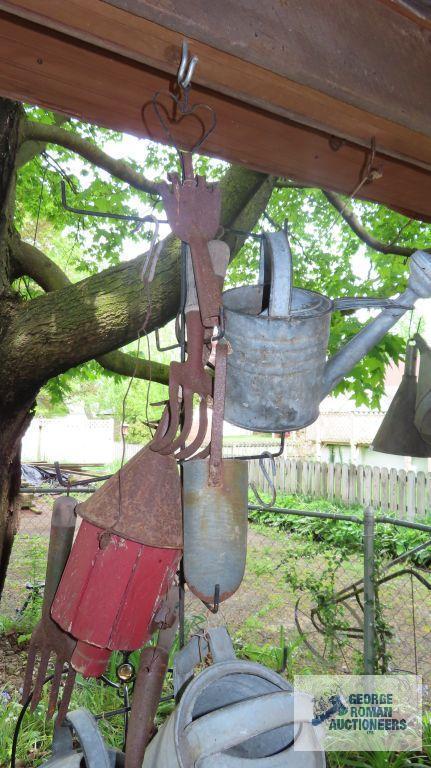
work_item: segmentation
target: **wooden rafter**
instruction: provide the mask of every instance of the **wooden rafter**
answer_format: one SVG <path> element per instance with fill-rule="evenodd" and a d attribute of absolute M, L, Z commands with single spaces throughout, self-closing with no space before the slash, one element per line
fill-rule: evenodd
<path fill-rule="evenodd" d="M 382 175 L 372 183 L 361 187 L 358 195 L 395 207 L 420 218 L 431 219 L 431 129 L 420 131 L 373 113 L 363 107 L 334 96 L 198 40 L 193 40 L 190 45 L 200 60 L 193 91 L 196 101 L 205 100 L 217 110 L 217 129 L 204 148 L 208 153 L 261 170 L 349 194 L 357 188 L 366 164 L 371 137 L 375 138 L 377 149 L 375 163 Z M 182 33 L 111 6 L 101 0 L 0 0 L 0 8 L 7 8 L 10 13 L 0 13 L 0 93 L 78 116 L 110 127 L 140 135 L 163 139 L 150 105 L 154 91 L 168 86 L 170 77 L 178 65 Z M 156 4 L 142 0 L 145 7 Z M 421 119 L 419 108 L 414 120 Z M 375 3 L 389 13 L 382 3 Z"/>

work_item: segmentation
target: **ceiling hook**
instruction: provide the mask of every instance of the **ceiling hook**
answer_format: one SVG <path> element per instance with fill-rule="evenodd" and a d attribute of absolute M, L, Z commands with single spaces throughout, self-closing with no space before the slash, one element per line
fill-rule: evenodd
<path fill-rule="evenodd" d="M 180 88 L 185 89 L 189 87 L 193 76 L 194 71 L 198 62 L 198 56 L 192 56 L 189 60 L 188 43 L 184 40 L 182 44 L 182 51 L 181 60 L 177 76 L 177 81 Z"/>

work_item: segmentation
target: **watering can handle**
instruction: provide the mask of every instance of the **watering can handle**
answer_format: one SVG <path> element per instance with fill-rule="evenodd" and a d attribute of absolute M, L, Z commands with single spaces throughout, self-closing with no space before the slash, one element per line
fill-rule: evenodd
<path fill-rule="evenodd" d="M 214 758 L 218 754 L 225 752 L 233 747 L 261 734 L 295 723 L 299 726 L 303 724 L 310 725 L 313 714 L 312 698 L 306 694 L 287 691 L 279 691 L 232 704 L 202 716 L 187 726 L 183 734 L 189 753 L 194 759 L 194 765 L 205 766 L 206 762 L 205 758 Z M 274 763 L 272 757 L 253 760 L 247 759 L 233 763 L 239 766 L 255 766 L 261 768 L 269 768 L 273 765 L 282 765 L 283 763 Z M 207 766 L 212 765 L 210 759 Z M 227 756 L 223 755 L 225 761 Z"/>
<path fill-rule="evenodd" d="M 111 768 L 112 764 L 102 736 L 98 728 L 96 721 L 91 713 L 84 709 L 79 709 L 72 712 L 69 712 L 61 727 L 54 730 L 53 752 L 54 756 L 61 756 L 73 751 L 72 735 L 71 733 L 72 729 L 75 731 L 85 759 L 85 765 L 89 768 Z"/>
<path fill-rule="evenodd" d="M 285 318 L 290 316 L 292 299 L 293 280 L 292 275 L 292 257 L 289 243 L 285 232 L 281 231 L 270 233 L 265 233 L 263 253 L 261 258 L 260 275 L 260 281 L 264 282 L 269 271 L 270 277 L 270 290 L 268 315 L 272 318 Z"/>

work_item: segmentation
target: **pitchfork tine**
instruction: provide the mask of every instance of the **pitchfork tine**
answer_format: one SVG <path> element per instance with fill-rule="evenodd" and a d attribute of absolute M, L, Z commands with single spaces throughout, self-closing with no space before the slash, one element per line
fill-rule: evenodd
<path fill-rule="evenodd" d="M 48 718 L 52 717 L 55 711 L 57 703 L 58 695 L 60 687 L 62 674 L 63 670 L 63 662 L 61 659 L 57 658 L 55 666 L 54 675 L 51 685 L 47 714 Z"/>
<path fill-rule="evenodd" d="M 159 438 L 161 439 L 154 439 L 152 445 L 153 450 L 160 452 L 169 446 L 175 437 L 179 423 L 179 412 L 178 389 L 178 385 L 171 381 L 169 387 L 169 403 L 170 419 L 168 428 L 164 435 Z"/>
<path fill-rule="evenodd" d="M 40 700 L 42 692 L 42 688 L 45 680 L 47 670 L 50 657 L 50 650 L 46 651 L 42 651 L 38 670 L 32 698 L 30 707 L 30 711 L 33 712 Z"/>
<path fill-rule="evenodd" d="M 184 422 L 180 433 L 178 437 L 171 441 L 170 441 L 168 445 L 158 450 L 162 455 L 171 454 L 181 446 L 184 445 L 191 430 L 193 421 L 193 392 L 183 392 L 183 404 Z"/>
<path fill-rule="evenodd" d="M 57 715 L 56 725 L 60 726 L 62 723 L 67 713 L 69 707 L 70 699 L 72 694 L 75 681 L 76 672 L 70 665 L 63 691 L 63 694 L 59 708 L 58 717 Z"/>
<path fill-rule="evenodd" d="M 179 460 L 183 460 L 188 458 L 194 454 L 196 450 L 200 447 L 205 437 L 208 423 L 206 398 L 201 398 L 199 413 L 199 425 L 197 434 L 194 440 L 190 444 L 176 454 L 176 458 Z"/>
<path fill-rule="evenodd" d="M 27 665 L 25 675 L 23 686 L 22 699 L 22 703 L 26 703 L 25 702 L 30 694 L 32 687 L 33 675 L 35 666 L 37 651 L 36 647 L 34 645 L 30 644 L 28 655 Z"/>

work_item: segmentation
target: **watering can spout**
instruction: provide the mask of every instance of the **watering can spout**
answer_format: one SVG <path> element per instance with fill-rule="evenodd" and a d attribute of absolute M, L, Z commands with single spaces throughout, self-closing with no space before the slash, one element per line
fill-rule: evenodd
<path fill-rule="evenodd" d="M 390 329 L 408 310 L 413 308 L 415 301 L 419 298 L 431 298 L 431 255 L 422 251 L 417 251 L 410 257 L 410 272 L 406 290 L 395 299 L 386 301 L 357 299 L 342 299 L 334 302 L 334 309 L 353 309 L 363 307 L 383 307 L 383 311 L 371 322 L 357 333 L 355 337 L 345 345 L 327 361 L 324 372 L 322 392 L 322 399 L 328 395 L 334 388 L 352 369 L 382 338 Z"/>

